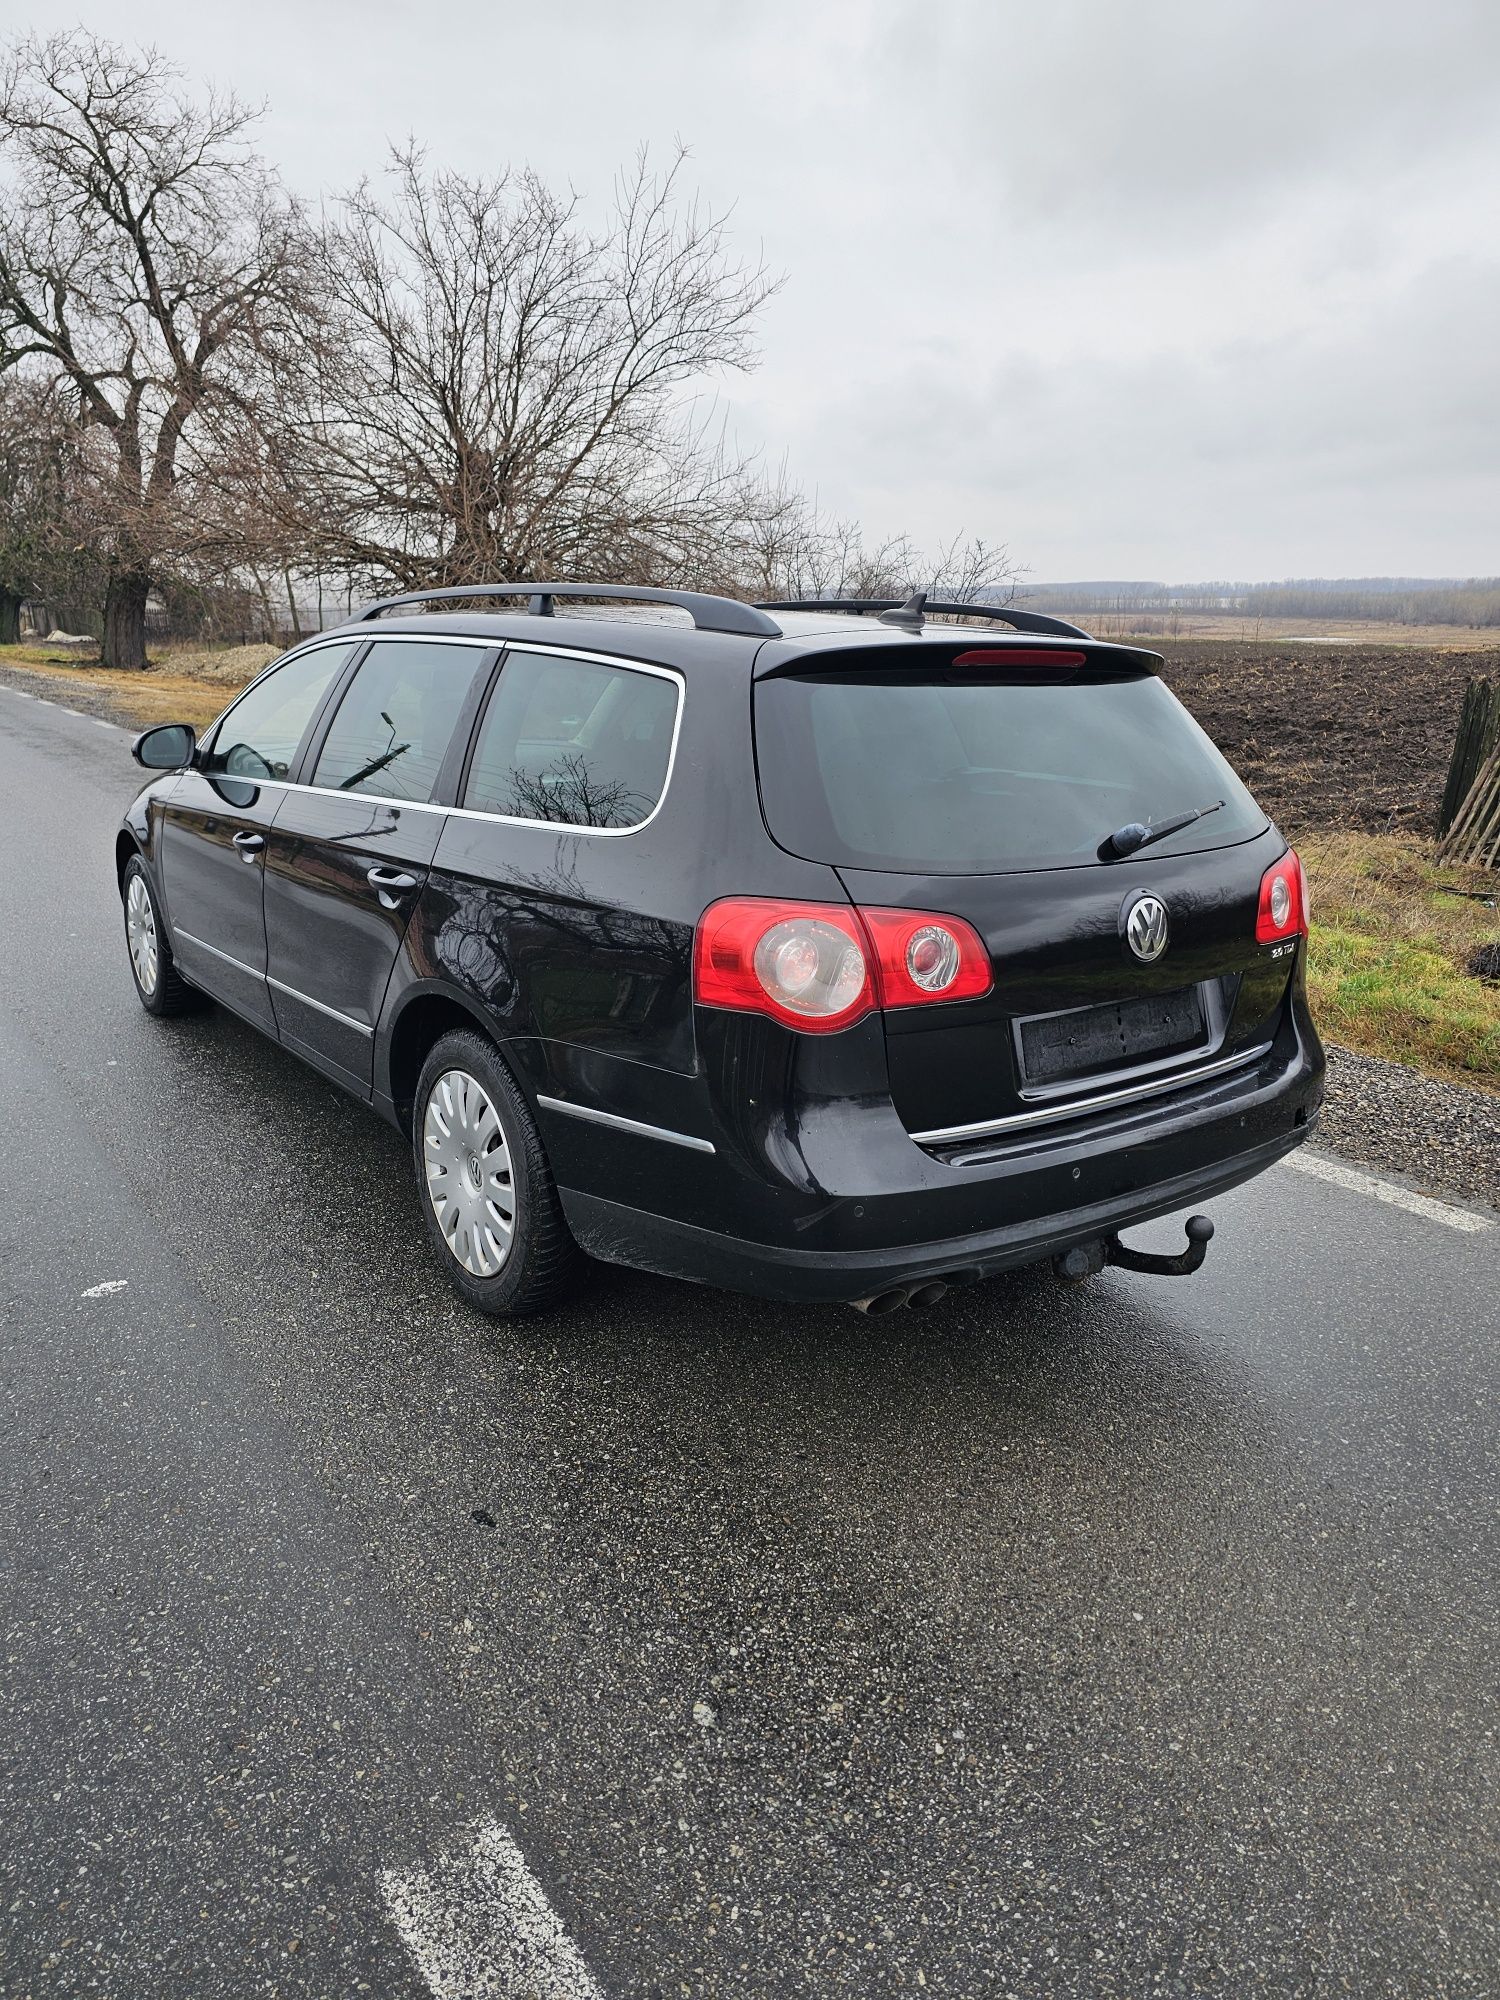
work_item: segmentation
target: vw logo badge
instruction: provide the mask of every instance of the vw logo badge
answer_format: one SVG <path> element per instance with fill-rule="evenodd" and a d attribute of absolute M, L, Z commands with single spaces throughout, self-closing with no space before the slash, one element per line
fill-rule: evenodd
<path fill-rule="evenodd" d="M 1169 919 L 1166 907 L 1157 897 L 1146 894 L 1129 904 L 1123 914 L 1123 927 L 1126 940 L 1135 956 L 1143 962 L 1153 962 L 1161 956 L 1167 945 L 1169 932 Z"/>

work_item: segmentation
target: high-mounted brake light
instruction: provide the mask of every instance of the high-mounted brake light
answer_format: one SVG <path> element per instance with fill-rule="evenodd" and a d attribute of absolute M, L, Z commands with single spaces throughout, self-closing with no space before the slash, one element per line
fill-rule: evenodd
<path fill-rule="evenodd" d="M 1265 872 L 1260 885 L 1256 930 L 1257 942 L 1274 943 L 1308 933 L 1308 902 L 1305 873 L 1297 853 L 1289 849 L 1286 855 Z"/>
<path fill-rule="evenodd" d="M 933 913 L 756 898 L 731 898 L 712 905 L 700 920 L 695 938 L 694 988 L 697 1004 L 764 1014 L 807 1033 L 833 1032 L 852 1025 L 878 1006 L 889 1009 L 973 997 L 988 991 L 993 980 L 988 954 L 977 932 L 961 919 Z"/>
<path fill-rule="evenodd" d="M 1005 647 L 970 649 L 956 656 L 951 663 L 955 667 L 964 667 L 1025 670 L 1071 671 L 1086 664 L 1087 654 L 1073 649 Z"/>

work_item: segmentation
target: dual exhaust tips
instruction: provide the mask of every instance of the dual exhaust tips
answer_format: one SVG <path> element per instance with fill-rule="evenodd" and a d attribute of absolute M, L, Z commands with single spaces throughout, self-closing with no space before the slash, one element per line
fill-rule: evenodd
<path fill-rule="evenodd" d="M 883 1316 L 904 1307 L 923 1308 L 936 1304 L 957 1284 L 966 1280 L 945 1278 L 925 1281 L 911 1287 L 899 1286 L 850 1302 L 856 1310 L 870 1316 Z"/>
<path fill-rule="evenodd" d="M 1162 1276 L 1187 1276 L 1202 1266 L 1215 1229 L 1210 1217 L 1196 1213 L 1185 1224 L 1186 1248 L 1174 1255 L 1134 1250 L 1113 1234 L 1076 1245 L 1052 1258 L 1052 1270 L 1062 1282 L 1079 1283 L 1110 1265 L 1146 1274 Z M 924 1308 L 938 1303 L 953 1287 L 972 1282 L 980 1273 L 964 1271 L 910 1285 L 901 1285 L 849 1302 L 859 1311 L 870 1316 L 883 1316 L 903 1307 Z"/>

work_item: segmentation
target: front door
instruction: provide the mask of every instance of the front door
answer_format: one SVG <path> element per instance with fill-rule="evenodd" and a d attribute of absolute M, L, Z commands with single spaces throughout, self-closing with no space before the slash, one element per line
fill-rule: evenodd
<path fill-rule="evenodd" d="M 478 676 L 494 659 L 494 649 L 447 640 L 376 640 L 339 700 L 306 787 L 289 791 L 271 829 L 266 872 L 267 977 L 282 1040 L 342 1080 L 368 1090 L 372 1077 L 373 1036 L 397 953 L 426 880 L 445 818 L 436 798 L 449 749 L 466 729 Z"/>
<path fill-rule="evenodd" d="M 350 659 L 352 641 L 315 646 L 271 669 L 230 709 L 164 807 L 162 823 L 162 880 L 174 951 L 186 977 L 263 1028 L 275 1033 L 275 1021 L 266 987 L 266 948 L 263 909 L 264 858 L 271 824 L 283 797 L 283 785 L 338 670 Z"/>

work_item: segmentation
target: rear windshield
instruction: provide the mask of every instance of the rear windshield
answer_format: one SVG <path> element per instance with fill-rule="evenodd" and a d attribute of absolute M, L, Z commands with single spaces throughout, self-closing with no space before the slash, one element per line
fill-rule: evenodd
<path fill-rule="evenodd" d="M 766 822 L 779 844 L 807 858 L 877 870 L 934 874 L 987 873 L 1090 864 L 1109 833 L 1128 823 L 1157 821 L 1222 799 L 1222 808 L 1145 851 L 1165 855 L 1228 845 L 1262 831 L 1266 819 L 1224 759 L 1164 684 L 1154 677 L 1035 685 L 985 680 L 949 668 L 916 672 L 811 673 L 767 678 L 756 687 L 757 756 Z"/>

